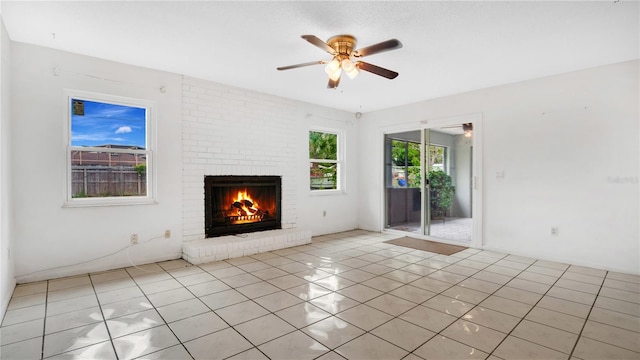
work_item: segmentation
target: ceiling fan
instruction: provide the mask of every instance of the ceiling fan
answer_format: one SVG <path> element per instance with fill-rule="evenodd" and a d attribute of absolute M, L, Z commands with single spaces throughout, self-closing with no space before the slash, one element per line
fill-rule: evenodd
<path fill-rule="evenodd" d="M 279 67 L 276 70 L 286 70 L 313 65 L 326 64 L 325 70 L 329 77 L 328 88 L 333 89 L 337 88 L 339 84 L 341 75 L 343 70 L 351 80 L 356 77 L 360 70 L 366 71 L 389 79 L 393 79 L 397 77 L 398 73 L 369 63 L 357 60 L 362 57 L 400 48 L 402 47 L 402 43 L 396 39 L 392 39 L 356 50 L 354 50 L 357 42 L 356 37 L 349 35 L 340 35 L 332 37 L 326 42 L 313 35 L 302 35 L 301 37 L 317 47 L 325 51 L 333 56 L 329 62 L 324 60 Z"/>
<path fill-rule="evenodd" d="M 462 123 L 464 124 L 459 124 L 450 126 L 446 126 L 439 128 L 442 129 L 462 129 L 464 137 L 470 138 L 472 136 L 473 132 L 473 124 L 471 123 Z"/>

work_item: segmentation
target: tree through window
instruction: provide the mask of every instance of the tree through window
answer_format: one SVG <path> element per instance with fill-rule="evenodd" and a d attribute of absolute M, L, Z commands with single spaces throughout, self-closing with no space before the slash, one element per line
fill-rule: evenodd
<path fill-rule="evenodd" d="M 431 170 L 439 170 L 447 173 L 446 154 L 446 147 L 431 144 L 429 147 L 429 163 L 431 167 Z"/>
<path fill-rule="evenodd" d="M 335 190 L 339 189 L 340 169 L 339 139 L 337 133 L 318 131 L 309 131 L 309 150 L 310 172 L 310 190 Z"/>
<path fill-rule="evenodd" d="M 419 188 L 421 180 L 420 173 L 420 144 L 414 142 L 391 139 L 392 163 L 392 174 L 393 178 L 392 183 L 392 187 L 398 187 Z"/>

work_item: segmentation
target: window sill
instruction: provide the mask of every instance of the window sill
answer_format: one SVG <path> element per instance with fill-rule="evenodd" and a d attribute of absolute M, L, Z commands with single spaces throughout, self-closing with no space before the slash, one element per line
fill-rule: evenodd
<path fill-rule="evenodd" d="M 346 191 L 338 189 L 339 190 L 310 190 L 310 195 L 313 196 L 331 196 L 346 195 Z"/>
<path fill-rule="evenodd" d="M 158 203 L 155 199 L 151 198 L 133 198 L 129 197 L 124 199 L 116 198 L 84 198 L 69 200 L 65 201 L 62 207 L 66 208 L 99 207 L 112 206 L 153 205 Z"/>

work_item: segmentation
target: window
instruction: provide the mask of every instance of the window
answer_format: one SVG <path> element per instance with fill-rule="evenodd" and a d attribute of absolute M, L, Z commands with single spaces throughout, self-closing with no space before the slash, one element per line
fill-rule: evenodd
<path fill-rule="evenodd" d="M 68 123 L 67 146 L 67 206 L 126 204 L 152 202 L 154 193 L 153 188 L 151 119 L 152 103 L 143 101 L 82 92 L 67 91 L 67 119 Z"/>
<path fill-rule="evenodd" d="M 398 187 L 419 188 L 421 180 L 420 175 L 420 144 L 414 142 L 391 139 L 392 173 L 392 187 Z"/>
<path fill-rule="evenodd" d="M 309 150 L 310 172 L 310 190 L 314 191 L 341 190 L 341 157 L 340 134 L 337 132 L 313 130 L 309 132 Z"/>
<path fill-rule="evenodd" d="M 431 170 L 438 170 L 443 172 L 448 173 L 447 155 L 447 147 L 441 146 L 431 144 L 429 147 L 429 163 L 431 166 Z"/>

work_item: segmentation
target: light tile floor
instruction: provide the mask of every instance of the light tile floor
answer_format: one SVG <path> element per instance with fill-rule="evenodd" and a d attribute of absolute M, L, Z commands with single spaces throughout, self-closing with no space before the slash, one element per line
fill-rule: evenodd
<path fill-rule="evenodd" d="M 640 359 L 640 277 L 474 249 L 445 256 L 382 243 L 399 235 L 353 231 L 317 237 L 309 245 L 196 266 L 178 260 L 17 286 L 0 329 L 1 359 L 129 359 L 134 358 L 157 359 L 410 359 Z"/>
<path fill-rule="evenodd" d="M 471 218 L 446 217 L 446 220 L 431 220 L 430 227 L 430 235 L 438 239 L 444 239 L 454 241 L 471 241 L 472 235 L 473 219 Z M 412 222 L 388 227 L 390 229 L 420 234 L 421 232 L 421 225 L 419 221 L 417 222 Z"/>

